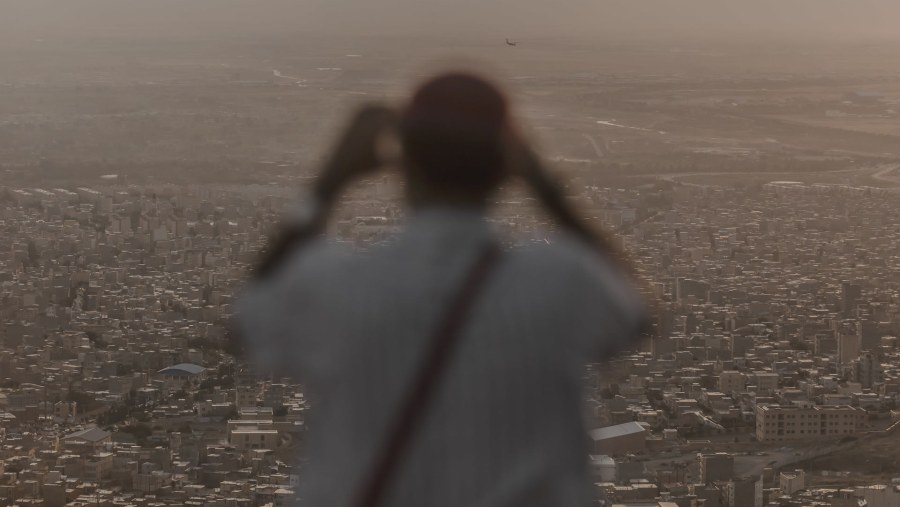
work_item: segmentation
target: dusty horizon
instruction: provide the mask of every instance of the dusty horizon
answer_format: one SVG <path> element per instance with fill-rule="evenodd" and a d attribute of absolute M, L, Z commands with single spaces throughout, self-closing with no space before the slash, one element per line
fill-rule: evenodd
<path fill-rule="evenodd" d="M 13 39 L 121 39 L 150 39 L 193 38 L 217 40 L 226 37 L 260 37 L 292 35 L 364 37 L 368 36 L 484 38 L 489 37 L 535 38 L 540 37 L 610 40 L 652 40 L 762 42 L 785 39 L 854 42 L 899 40 L 900 3 L 890 0 L 796 0 L 789 2 L 773 0 L 723 2 L 711 0 L 687 0 L 676 2 L 664 0 L 563 0 L 558 2 L 497 0 L 488 3 L 475 0 L 383 0 L 375 3 L 356 0 L 269 0 L 257 3 L 240 0 L 162 0 L 151 2 L 132 0 L 86 0 L 74 2 L 3 0 L 0 4 L 0 32 Z"/>

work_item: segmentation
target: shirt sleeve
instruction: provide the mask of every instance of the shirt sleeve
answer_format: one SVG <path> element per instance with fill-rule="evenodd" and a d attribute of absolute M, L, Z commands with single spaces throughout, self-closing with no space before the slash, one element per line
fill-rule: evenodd
<path fill-rule="evenodd" d="M 299 332 L 291 309 L 303 303 L 297 300 L 302 297 L 302 292 L 293 288 L 286 277 L 273 277 L 263 281 L 251 281 L 244 288 L 238 300 L 236 318 L 240 339 L 249 360 L 262 369 L 280 375 L 290 372 L 290 359 L 293 355 L 295 344 L 292 338 Z"/>
<path fill-rule="evenodd" d="M 300 377 L 303 372 L 299 371 L 300 359 L 309 354 L 311 336 L 320 334 L 312 331 L 320 324 L 317 319 L 323 313 L 317 310 L 326 294 L 326 287 L 334 282 L 336 262 L 346 261 L 345 252 L 322 238 L 304 246 L 290 256 L 282 267 L 263 280 L 252 280 L 246 284 L 238 299 L 235 317 L 237 330 L 248 359 L 262 369 L 283 376 Z"/>

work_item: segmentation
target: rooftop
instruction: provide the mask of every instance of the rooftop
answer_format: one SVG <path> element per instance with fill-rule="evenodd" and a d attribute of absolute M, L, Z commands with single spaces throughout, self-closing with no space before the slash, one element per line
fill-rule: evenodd
<path fill-rule="evenodd" d="M 589 432 L 591 439 L 595 441 L 618 437 L 638 433 L 645 433 L 646 429 L 640 424 L 636 422 L 627 422 L 622 424 L 594 429 Z"/>
<path fill-rule="evenodd" d="M 91 442 L 98 442 L 107 438 L 112 434 L 97 427 L 92 427 L 72 433 L 64 437 L 65 440 L 83 440 Z"/>
<path fill-rule="evenodd" d="M 181 363 L 159 370 L 159 374 L 175 376 L 191 376 L 200 374 L 206 370 L 204 367 L 190 363 Z"/>

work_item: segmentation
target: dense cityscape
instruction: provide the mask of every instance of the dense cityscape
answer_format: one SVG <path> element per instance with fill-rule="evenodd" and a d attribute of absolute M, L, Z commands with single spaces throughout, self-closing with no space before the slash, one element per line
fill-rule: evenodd
<path fill-rule="evenodd" d="M 611 360 L 583 368 L 584 445 L 594 507 L 900 507 L 900 94 L 898 5 L 894 0 L 734 1 L 709 0 L 424 2 L 179 0 L 4 3 L 0 10 L 0 507 L 174 506 L 251 507 L 295 505 L 314 469 L 306 453 L 314 444 L 314 391 L 296 378 L 277 377 L 236 353 L 234 317 L 246 280 L 273 232 L 314 179 L 346 119 L 362 104 L 404 105 L 409 91 L 438 68 L 473 68 L 488 75 L 508 94 L 517 128 L 547 163 L 578 215 L 619 243 L 636 270 L 653 320 L 645 339 Z M 360 251 L 388 244 L 402 229 L 409 213 L 396 166 L 350 187 L 328 227 L 333 240 Z M 514 180 L 497 193 L 489 221 L 508 249 L 558 242 L 560 231 L 535 196 Z"/>
<path fill-rule="evenodd" d="M 896 352 L 898 275 L 897 194 L 883 189 L 779 181 L 744 189 L 664 182 L 632 190 L 586 187 L 569 197 L 607 229 L 622 231 L 624 244 L 648 280 L 659 309 L 653 338 L 633 352 L 606 365 L 588 367 L 591 455 L 598 505 L 700 505 L 710 506 L 807 505 L 895 505 L 893 435 L 900 413 L 900 354 Z M 2 249 L 3 323 L 0 345 L 0 454 L 2 466 L 0 501 L 5 505 L 280 505 L 290 500 L 303 466 L 293 461 L 303 447 L 305 402 L 302 386 L 252 370 L 225 352 L 235 292 L 272 224 L 292 201 L 289 191 L 276 188 L 137 187 L 117 185 L 112 177 L 94 188 L 3 188 L 0 200 L 5 243 Z M 385 241 L 404 219 L 384 180 L 371 180 L 345 208 L 335 230 L 343 240 L 362 246 Z M 493 219 L 509 238 L 544 242 L 553 227 L 536 219 L 526 200 L 509 199 Z M 851 479 L 840 460 L 861 460 L 865 461 Z"/>

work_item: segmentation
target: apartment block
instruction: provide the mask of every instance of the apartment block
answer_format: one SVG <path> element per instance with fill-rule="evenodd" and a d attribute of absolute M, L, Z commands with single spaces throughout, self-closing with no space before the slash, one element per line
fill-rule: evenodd
<path fill-rule="evenodd" d="M 842 406 L 788 406 L 762 405 L 757 408 L 756 429 L 757 440 L 761 442 L 772 442 L 809 439 L 823 436 L 827 437 L 854 434 L 865 426 L 867 418 L 866 411 L 858 407 Z"/>

